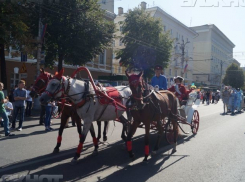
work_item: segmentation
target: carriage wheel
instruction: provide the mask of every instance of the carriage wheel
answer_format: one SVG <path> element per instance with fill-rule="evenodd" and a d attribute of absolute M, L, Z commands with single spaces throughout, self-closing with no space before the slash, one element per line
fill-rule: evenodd
<path fill-rule="evenodd" d="M 168 144 L 169 142 L 170 146 L 172 144 L 174 144 L 174 131 L 172 122 L 167 122 L 167 124 L 165 126 L 165 138 Z"/>
<path fill-rule="evenodd" d="M 193 117 L 191 123 L 192 127 L 191 125 L 192 129 L 192 133 L 194 134 L 197 134 L 197 132 L 199 128 L 199 120 L 200 122 L 199 118 L 199 114 L 197 110 L 195 110 L 193 114 Z"/>

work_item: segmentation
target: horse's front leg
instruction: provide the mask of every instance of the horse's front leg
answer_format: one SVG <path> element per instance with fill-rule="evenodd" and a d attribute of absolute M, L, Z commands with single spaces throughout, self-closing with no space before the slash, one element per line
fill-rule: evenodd
<path fill-rule="evenodd" d="M 93 143 L 95 148 L 94 147 L 93 155 L 97 155 L 98 153 L 98 141 L 96 137 L 94 128 L 93 123 L 91 123 L 90 132 L 93 139 Z"/>
<path fill-rule="evenodd" d="M 152 154 L 156 154 L 156 153 L 159 148 L 160 144 L 163 134 L 163 130 L 161 121 L 157 121 L 157 126 L 158 132 L 157 141 L 153 151 L 152 150 Z"/>
<path fill-rule="evenodd" d="M 53 153 L 58 153 L 59 151 L 59 149 L 61 145 L 62 138 L 62 134 L 66 125 L 67 121 L 70 116 L 69 116 L 64 113 L 63 113 L 61 117 L 61 122 L 58 135 L 56 147 L 54 148 Z"/>
<path fill-rule="evenodd" d="M 130 130 L 128 134 L 127 139 L 126 146 L 127 144 L 127 150 L 129 154 L 129 157 L 133 159 L 135 155 L 134 154 L 132 148 L 132 139 L 133 135 L 136 131 L 138 126 L 140 123 L 140 121 L 134 121 L 131 127 L 130 126 Z"/>
<path fill-rule="evenodd" d="M 147 162 L 147 159 L 149 155 L 149 135 L 150 127 L 150 123 L 151 122 L 147 121 L 145 123 L 145 157 L 143 161 L 143 162 Z"/>
<path fill-rule="evenodd" d="M 109 121 L 104 121 L 104 127 L 103 136 L 103 140 L 104 142 L 107 141 L 107 130 L 109 123 Z"/>
<path fill-rule="evenodd" d="M 98 134 L 97 139 L 99 141 L 101 137 L 101 121 L 97 121 L 98 130 Z"/>
<path fill-rule="evenodd" d="M 93 121 L 86 119 L 88 120 L 84 120 L 84 123 L 82 135 L 81 135 L 79 144 L 77 148 L 77 150 L 74 157 L 71 162 L 74 164 L 75 164 L 80 156 L 81 150 L 82 152 L 84 142 L 86 138 L 87 134 L 90 129 L 92 122 Z"/>

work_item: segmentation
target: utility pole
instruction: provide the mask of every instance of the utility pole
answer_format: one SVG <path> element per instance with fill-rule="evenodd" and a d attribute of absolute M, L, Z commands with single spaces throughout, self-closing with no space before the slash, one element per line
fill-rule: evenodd
<path fill-rule="evenodd" d="M 42 40 L 41 40 L 42 24 L 42 12 L 41 5 L 39 2 L 39 22 L 38 35 L 37 39 L 38 43 L 37 50 L 37 65 L 36 70 L 37 68 L 37 73 L 36 77 L 40 74 L 40 70 L 41 56 Z"/>
<path fill-rule="evenodd" d="M 185 54 L 185 48 L 186 44 L 190 43 L 188 40 L 186 43 L 185 43 L 183 39 L 182 40 L 182 44 L 178 43 L 176 44 L 180 44 L 181 54 L 181 75 L 183 78 L 184 72 L 184 68 Z"/>
<path fill-rule="evenodd" d="M 222 99 L 222 81 L 223 69 L 223 65 L 224 61 L 222 59 L 220 62 L 221 72 L 220 85 L 220 96 Z"/>

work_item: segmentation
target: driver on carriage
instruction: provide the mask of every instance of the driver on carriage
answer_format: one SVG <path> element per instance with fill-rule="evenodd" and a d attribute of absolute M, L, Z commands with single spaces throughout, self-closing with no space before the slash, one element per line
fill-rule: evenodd
<path fill-rule="evenodd" d="M 158 65 L 156 65 L 154 69 L 155 71 L 155 75 L 152 79 L 151 81 L 151 85 L 154 87 L 158 86 L 159 88 L 159 90 L 167 90 L 167 80 L 165 76 L 163 75 L 162 74 L 163 69 L 162 66 Z"/>
<path fill-rule="evenodd" d="M 191 90 L 186 90 L 185 86 L 182 83 L 183 79 L 184 80 L 181 76 L 176 76 L 178 77 L 174 77 L 175 85 L 174 85 L 168 89 L 170 91 L 174 93 L 179 100 L 181 104 L 182 103 L 183 103 L 182 106 L 184 103 L 182 101 L 188 100 L 188 96 L 191 91 L 192 93 L 192 87 Z"/>

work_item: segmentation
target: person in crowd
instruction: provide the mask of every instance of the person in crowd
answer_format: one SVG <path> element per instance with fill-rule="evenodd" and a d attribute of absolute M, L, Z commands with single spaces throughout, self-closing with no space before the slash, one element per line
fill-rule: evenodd
<path fill-rule="evenodd" d="M 14 136 L 14 134 L 11 134 L 9 130 L 9 121 L 5 108 L 4 103 L 8 102 L 7 101 L 4 97 L 4 94 L 2 90 L 3 90 L 4 86 L 4 85 L 1 81 L 0 83 L 0 118 L 2 118 L 4 123 L 4 128 L 5 136 Z"/>
<path fill-rule="evenodd" d="M 13 107 L 12 103 L 10 102 L 8 96 L 7 96 L 4 98 L 8 101 L 5 103 L 4 102 L 5 109 L 8 117 L 10 117 L 12 115 Z"/>
<path fill-rule="evenodd" d="M 31 89 L 33 88 L 29 87 L 28 86 L 27 93 L 26 106 L 25 115 L 27 116 L 31 116 L 31 112 L 32 108 L 33 99 L 30 95 Z"/>
<path fill-rule="evenodd" d="M 46 111 L 45 124 L 45 131 L 51 131 L 54 129 L 50 127 L 51 122 L 51 118 L 53 110 L 53 109 L 55 106 L 55 101 L 51 102 L 50 101 L 46 107 Z"/>
<path fill-rule="evenodd" d="M 158 65 L 157 66 L 156 65 L 154 69 L 155 71 L 155 76 L 152 78 L 151 83 L 151 84 L 153 87 L 158 86 L 159 88 L 159 90 L 167 90 L 167 80 L 165 76 L 161 74 L 163 70 L 162 66 Z"/>
<path fill-rule="evenodd" d="M 210 92 L 208 90 L 206 93 L 206 104 L 209 105 Z"/>
<path fill-rule="evenodd" d="M 206 92 L 204 90 L 202 94 L 203 96 L 202 103 L 203 105 L 206 99 Z"/>
<path fill-rule="evenodd" d="M 27 98 L 27 92 L 24 88 L 25 86 L 25 82 L 24 80 L 20 80 L 18 86 L 18 87 L 14 92 L 14 101 L 15 99 L 14 113 L 12 123 L 12 128 L 10 129 L 15 129 L 16 117 L 17 119 L 18 113 L 20 113 L 20 117 L 18 131 L 22 131 L 22 126 L 24 119 L 25 105 L 25 101 Z"/>
<path fill-rule="evenodd" d="M 215 98 L 215 92 L 212 92 L 212 104 L 214 104 Z"/>
<path fill-rule="evenodd" d="M 222 114 L 227 114 L 228 110 L 229 99 L 230 97 L 230 93 L 227 86 L 226 88 L 225 86 L 225 89 L 222 94 L 222 99 L 224 106 L 223 104 L 224 108 L 224 113 Z M 225 109 L 227 109 L 227 112 L 225 112 Z"/>
<path fill-rule="evenodd" d="M 230 99 L 231 113 L 231 115 L 234 115 L 235 113 L 236 108 L 234 107 L 236 107 L 237 97 L 236 89 L 233 88 L 231 92 Z"/>
<path fill-rule="evenodd" d="M 215 95 L 215 104 L 217 104 L 219 100 L 219 92 L 216 92 Z"/>
<path fill-rule="evenodd" d="M 174 78 L 175 84 L 176 85 L 174 85 L 168 89 L 170 91 L 174 93 L 178 98 L 180 102 L 180 104 L 181 102 L 183 106 L 184 104 L 185 103 L 181 101 L 183 101 L 188 100 L 188 96 L 189 94 L 192 90 L 193 89 L 188 90 L 187 91 L 185 87 L 182 83 L 182 82 L 184 79 L 182 77 L 178 76 Z"/>
<path fill-rule="evenodd" d="M 239 89 L 241 88 L 237 88 L 237 104 L 236 102 L 237 106 L 236 104 L 237 112 L 240 113 L 241 113 L 241 108 L 242 110 L 241 105 L 243 98 L 243 94 L 241 90 Z"/>

